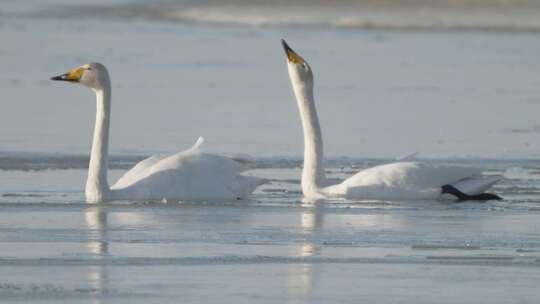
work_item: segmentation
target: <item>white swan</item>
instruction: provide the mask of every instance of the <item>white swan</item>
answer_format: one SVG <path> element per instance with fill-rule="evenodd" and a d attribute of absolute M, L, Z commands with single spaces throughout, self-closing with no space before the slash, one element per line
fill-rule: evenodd
<path fill-rule="evenodd" d="M 104 65 L 97 63 L 91 63 L 73 69 L 66 73 L 50 79 L 83 84 L 95 91 L 97 102 L 97 110 L 93 141 L 90 158 L 89 169 L 85 192 L 86 199 L 90 202 L 98 202 L 121 199 L 134 200 L 160 199 L 175 200 L 227 200 L 244 198 L 254 191 L 256 187 L 262 184 L 265 180 L 240 174 L 244 167 L 241 163 L 229 158 L 200 152 L 200 147 L 204 139 L 200 138 L 191 149 L 168 156 L 152 156 L 140 162 L 117 181 L 117 183 L 110 188 L 107 179 L 108 151 L 111 99 L 111 86 L 108 72 Z"/>
<path fill-rule="evenodd" d="M 500 179 L 500 177 L 481 177 L 476 169 L 460 167 L 436 167 L 406 160 L 373 167 L 361 171 L 339 184 L 330 185 L 325 176 L 323 165 L 323 141 L 313 95 L 313 73 L 308 63 L 288 46 L 286 42 L 281 40 L 287 57 L 288 70 L 294 93 L 296 97 L 302 123 L 304 138 L 304 163 L 301 180 L 302 191 L 305 197 L 311 199 L 338 198 L 361 199 L 436 199 L 444 193 L 453 194 L 461 200 L 478 200 L 499 199 L 498 196 L 484 192 Z"/>

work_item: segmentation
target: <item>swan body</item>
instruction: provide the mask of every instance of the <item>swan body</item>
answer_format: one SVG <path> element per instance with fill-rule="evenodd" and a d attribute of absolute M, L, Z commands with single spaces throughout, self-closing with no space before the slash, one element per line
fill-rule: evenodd
<path fill-rule="evenodd" d="M 362 170 L 339 184 L 320 187 L 305 196 L 318 199 L 327 198 L 341 198 L 375 200 L 398 200 L 438 199 L 442 193 L 442 186 L 450 184 L 464 192 L 474 195 L 481 194 L 501 178 L 497 176 L 491 177 L 482 177 L 478 169 L 455 166 L 434 166 L 423 163 L 406 161 L 408 162 L 398 162 L 376 166 Z"/>
<path fill-rule="evenodd" d="M 177 200 L 228 200 L 245 198 L 253 192 L 255 188 L 264 183 L 265 179 L 242 175 L 245 168 L 243 164 L 231 158 L 201 152 L 202 138 L 200 138 L 192 148 L 175 154 L 163 156 L 152 156 L 140 162 L 122 176 L 113 186 L 109 187 L 107 180 L 108 151 L 111 99 L 110 79 L 106 68 L 100 63 L 90 63 L 74 69 L 66 73 L 50 79 L 80 83 L 93 89 L 96 94 L 97 103 L 96 120 L 85 193 L 88 202 L 100 202 L 110 200 L 152 200 L 156 199 Z"/>
<path fill-rule="evenodd" d="M 283 46 L 287 57 L 288 71 L 298 106 L 304 135 L 304 163 L 301 181 L 302 191 L 305 197 L 311 199 L 341 198 L 354 199 L 404 199 L 408 200 L 425 199 L 438 199 L 443 193 L 455 194 L 463 193 L 462 198 L 479 199 L 486 198 L 493 199 L 497 196 L 478 196 L 501 179 L 497 176 L 491 177 L 480 176 L 481 172 L 474 168 L 454 166 L 433 166 L 428 164 L 412 161 L 417 153 L 405 157 L 395 162 L 372 167 L 359 172 L 338 184 L 330 184 L 326 178 L 323 166 L 323 140 L 314 100 L 313 88 L 314 86 L 312 70 L 308 63 L 282 40 Z M 442 187 L 450 184 L 453 187 Z"/>

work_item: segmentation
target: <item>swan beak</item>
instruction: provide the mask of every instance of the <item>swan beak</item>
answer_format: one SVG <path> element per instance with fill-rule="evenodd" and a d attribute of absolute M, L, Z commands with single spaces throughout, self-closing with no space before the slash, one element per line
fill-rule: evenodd
<path fill-rule="evenodd" d="M 283 39 L 281 40 L 284 50 L 289 62 L 292 63 L 297 64 L 301 64 L 305 63 L 304 59 L 291 49 L 287 43 Z"/>
<path fill-rule="evenodd" d="M 81 78 L 84 72 L 85 68 L 83 67 L 79 67 L 69 71 L 66 73 L 57 76 L 51 77 L 51 80 L 59 81 L 78 82 Z"/>

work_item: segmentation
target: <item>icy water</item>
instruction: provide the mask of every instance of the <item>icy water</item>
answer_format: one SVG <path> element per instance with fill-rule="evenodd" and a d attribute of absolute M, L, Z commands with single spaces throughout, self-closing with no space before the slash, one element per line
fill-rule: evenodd
<path fill-rule="evenodd" d="M 540 72 L 539 8 L 535 1 L 414 1 L 402 6 L 390 1 L 338 1 L 330 7 L 322 1 L 277 1 L 270 5 L 263 1 L 155 1 L 153 5 L 129 1 L 27 1 L 0 1 L 0 202 L 0 302 L 28 303 L 539 303 L 540 266 Z M 53 83 L 48 78 L 91 60 L 105 63 L 111 72 L 113 87 L 110 178 L 112 182 L 141 158 L 153 152 L 174 152 L 191 146 L 200 134 L 206 138 L 204 150 L 227 154 L 248 153 L 254 156 L 258 167 L 248 173 L 272 180 L 256 191 L 250 200 L 214 203 L 113 202 L 101 205 L 87 205 L 82 195 L 95 107 L 93 94 L 82 87 Z M 325 140 L 329 176 L 339 180 L 361 169 L 416 151 L 432 163 L 481 167 L 486 174 L 505 177 L 492 191 L 504 197 L 504 201 L 455 203 L 451 201 L 303 201 L 299 187 L 302 139 L 297 110 L 287 77 L 281 37 L 308 60 L 315 72 L 317 103 Z"/>
<path fill-rule="evenodd" d="M 101 205 L 85 204 L 82 191 L 86 169 L 0 170 L 0 299 L 7 302 L 132 303 L 160 303 L 169 302 L 196 303 L 329 303 L 356 303 L 360 302 L 401 303 L 536 303 L 540 295 L 537 288 L 540 277 L 540 168 L 536 161 L 522 160 L 437 160 L 433 163 L 481 166 L 487 174 L 500 174 L 506 178 L 493 191 L 504 197 L 504 201 L 455 203 L 451 201 L 302 201 L 299 186 L 300 170 L 295 159 L 260 159 L 258 169 L 249 172 L 273 180 L 256 191 L 251 200 L 214 203 L 113 202 Z M 339 179 L 360 168 L 383 162 L 370 159 L 337 159 L 329 161 L 338 167 L 328 169 L 331 178 Z M 117 157 L 112 167 L 130 166 L 134 159 Z M 39 163 L 55 167 L 45 156 Z M 114 169 L 110 175 L 115 178 L 124 170 Z M 27 161 L 24 168 L 31 168 L 36 161 Z"/>

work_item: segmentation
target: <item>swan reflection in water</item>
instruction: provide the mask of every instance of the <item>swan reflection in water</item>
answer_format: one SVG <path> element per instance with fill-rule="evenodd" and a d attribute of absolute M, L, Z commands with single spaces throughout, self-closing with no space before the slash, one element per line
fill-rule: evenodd
<path fill-rule="evenodd" d="M 109 256 L 109 244 L 107 232 L 107 218 L 108 206 L 92 206 L 85 209 L 85 219 L 88 231 L 88 241 L 86 244 L 90 254 L 91 254 L 93 259 L 102 259 Z M 108 269 L 108 265 L 105 263 L 95 263 L 98 265 L 89 266 L 87 277 L 89 284 L 89 292 L 98 295 L 105 295 L 108 291 L 109 280 Z M 95 303 L 102 303 L 101 299 L 95 299 Z"/>
<path fill-rule="evenodd" d="M 320 255 L 320 247 L 313 243 L 313 234 L 320 230 L 323 226 L 324 208 L 321 204 L 316 204 L 303 207 L 300 213 L 298 233 L 302 235 L 302 239 L 298 247 L 294 248 L 293 256 L 301 258 L 307 258 Z M 313 287 L 317 278 L 317 269 L 310 261 L 305 263 L 291 264 L 288 266 L 289 270 L 288 289 L 289 301 L 296 302 L 300 301 L 309 303 Z"/>
<path fill-rule="evenodd" d="M 316 201 L 304 200 L 304 204 L 299 214 L 297 230 L 299 244 L 295 246 L 291 256 L 306 260 L 302 263 L 292 263 L 288 265 L 288 297 L 290 303 L 311 303 L 318 290 L 324 288 L 325 269 L 322 264 L 318 264 L 310 258 L 315 257 L 330 257 L 337 251 L 344 253 L 337 248 L 324 243 L 328 241 L 332 244 L 335 240 L 326 234 L 330 231 L 346 229 L 349 233 L 354 234 L 353 238 L 347 240 L 344 244 L 362 243 L 367 235 L 371 237 L 378 235 L 380 231 L 404 231 L 413 230 L 417 227 L 416 223 L 403 217 L 390 214 L 374 214 L 363 212 L 335 212 L 344 206 L 334 207 L 330 201 L 320 200 Z M 382 202 L 366 202 L 364 203 L 353 203 L 348 205 L 363 210 L 374 208 L 394 208 L 399 207 L 400 203 Z M 379 250 L 358 251 L 352 248 L 343 248 L 348 256 L 361 256 L 373 254 L 380 256 L 387 254 L 387 250 Z M 325 251 L 328 246 L 332 247 Z M 341 240 L 337 240 L 338 245 Z"/>

